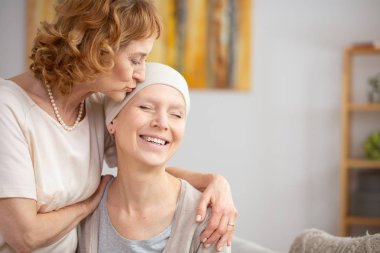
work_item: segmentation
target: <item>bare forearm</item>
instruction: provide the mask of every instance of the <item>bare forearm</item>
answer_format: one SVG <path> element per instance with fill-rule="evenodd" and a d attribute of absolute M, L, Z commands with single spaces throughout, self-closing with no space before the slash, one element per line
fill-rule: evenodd
<path fill-rule="evenodd" d="M 4 237 L 6 242 L 18 252 L 29 252 L 35 249 L 49 245 L 57 241 L 65 235 L 76 226 L 97 207 L 107 183 L 113 177 L 109 176 L 103 176 L 99 186 L 95 193 L 89 198 L 81 202 L 63 208 L 58 210 L 46 213 L 37 213 L 37 206 L 36 201 L 30 199 L 16 198 L 0 199 L 0 217 L 4 217 L 0 219 L 0 232 Z"/>
<path fill-rule="evenodd" d="M 54 211 L 47 213 L 36 214 L 35 207 L 35 203 L 33 200 L 8 199 L 4 200 L 1 200 L 1 213 L 6 213 L 7 211 L 4 211 L 5 205 L 8 205 L 8 210 L 7 218 L 0 222 L 0 226 L 1 232 L 4 236 L 7 243 L 18 252 L 29 252 L 35 249 L 43 247 L 53 243 L 57 241 L 65 235 L 77 225 L 88 213 L 82 204 L 76 204 Z"/>
<path fill-rule="evenodd" d="M 35 243 L 34 248 L 38 248 L 46 246 L 51 244 L 57 241 L 63 237 L 80 223 L 89 213 L 89 212 L 82 203 L 69 206 L 63 208 L 59 210 L 43 214 L 38 214 L 36 218 L 37 226 L 33 229 L 37 235 L 37 238 L 34 239 Z M 40 225 L 43 224 L 43 226 Z"/>
<path fill-rule="evenodd" d="M 217 174 L 207 173 L 202 173 L 189 170 L 182 169 L 171 167 L 170 167 L 166 169 L 170 174 L 176 177 L 183 179 L 187 181 L 194 187 L 200 191 L 202 191 L 206 188 L 207 188 L 214 178 L 218 176 Z"/>

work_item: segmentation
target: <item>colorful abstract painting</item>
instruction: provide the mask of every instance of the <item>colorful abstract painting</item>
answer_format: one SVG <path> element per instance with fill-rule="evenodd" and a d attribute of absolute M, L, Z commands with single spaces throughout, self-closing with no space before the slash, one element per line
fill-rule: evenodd
<path fill-rule="evenodd" d="M 218 89 L 249 90 L 250 86 L 251 70 L 250 52 L 251 46 L 252 0 L 156 0 L 155 3 L 163 18 L 164 26 L 164 32 L 156 43 L 148 60 L 166 63 L 180 71 L 188 81 L 191 88 L 198 89 Z"/>
<path fill-rule="evenodd" d="M 221 89 L 247 91 L 251 86 L 251 32 L 253 0 L 155 0 L 154 2 L 163 18 L 164 30 L 161 36 L 156 42 L 148 60 L 165 63 L 177 69 L 184 75 L 192 89 Z M 28 0 L 28 20 L 27 53 L 29 54 L 32 42 L 38 25 L 41 20 L 52 20 L 54 15 L 53 4 L 56 0 Z"/>

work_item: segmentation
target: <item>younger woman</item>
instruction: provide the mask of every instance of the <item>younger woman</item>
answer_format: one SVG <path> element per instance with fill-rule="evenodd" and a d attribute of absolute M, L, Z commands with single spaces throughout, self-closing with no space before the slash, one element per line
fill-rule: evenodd
<path fill-rule="evenodd" d="M 215 247 L 205 247 L 200 240 L 200 234 L 205 227 L 209 216 L 201 224 L 197 223 L 194 218 L 201 193 L 184 180 L 177 178 L 166 172 L 167 162 L 177 151 L 184 135 L 186 121 L 190 106 L 190 99 L 186 81 L 179 73 L 170 67 L 157 63 L 147 63 L 145 81 L 141 83 L 121 102 L 106 100 L 105 107 L 107 129 L 113 137 L 116 144 L 117 162 L 118 166 L 117 177 L 108 183 L 99 206 L 93 214 L 84 221 L 81 227 L 79 249 L 83 252 L 130 252 L 134 253 L 143 252 L 215 252 Z M 217 251 L 230 252 L 230 247 L 220 247 Z M 233 226 L 226 224 L 226 229 L 232 231 Z"/>

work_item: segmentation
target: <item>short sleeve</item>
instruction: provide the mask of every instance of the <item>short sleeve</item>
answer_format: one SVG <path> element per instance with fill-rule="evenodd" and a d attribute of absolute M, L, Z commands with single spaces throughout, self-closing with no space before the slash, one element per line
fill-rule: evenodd
<path fill-rule="evenodd" d="M 18 197 L 36 199 L 36 192 L 35 179 L 31 156 L 31 151 L 28 145 L 26 137 L 25 123 L 27 112 L 25 105 L 23 106 L 19 99 L 5 88 L 0 88 L 0 198 Z"/>

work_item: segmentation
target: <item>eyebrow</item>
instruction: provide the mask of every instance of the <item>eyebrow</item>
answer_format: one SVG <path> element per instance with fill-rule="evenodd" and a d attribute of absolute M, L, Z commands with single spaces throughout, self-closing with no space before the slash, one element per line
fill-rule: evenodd
<path fill-rule="evenodd" d="M 186 104 L 178 103 L 172 103 L 170 106 L 171 109 L 183 110 L 185 113 L 186 109 Z M 151 103 L 158 103 L 162 100 L 159 100 L 154 97 L 144 97 L 142 98 L 146 100 L 146 102 Z"/>
<path fill-rule="evenodd" d="M 170 106 L 171 108 L 182 111 L 182 110 L 185 111 L 186 111 L 186 106 L 181 104 L 172 104 L 174 105 Z"/>
<path fill-rule="evenodd" d="M 144 57 L 148 55 L 147 53 L 143 52 L 134 52 L 136 53 L 131 53 L 130 56 L 139 56 Z"/>

